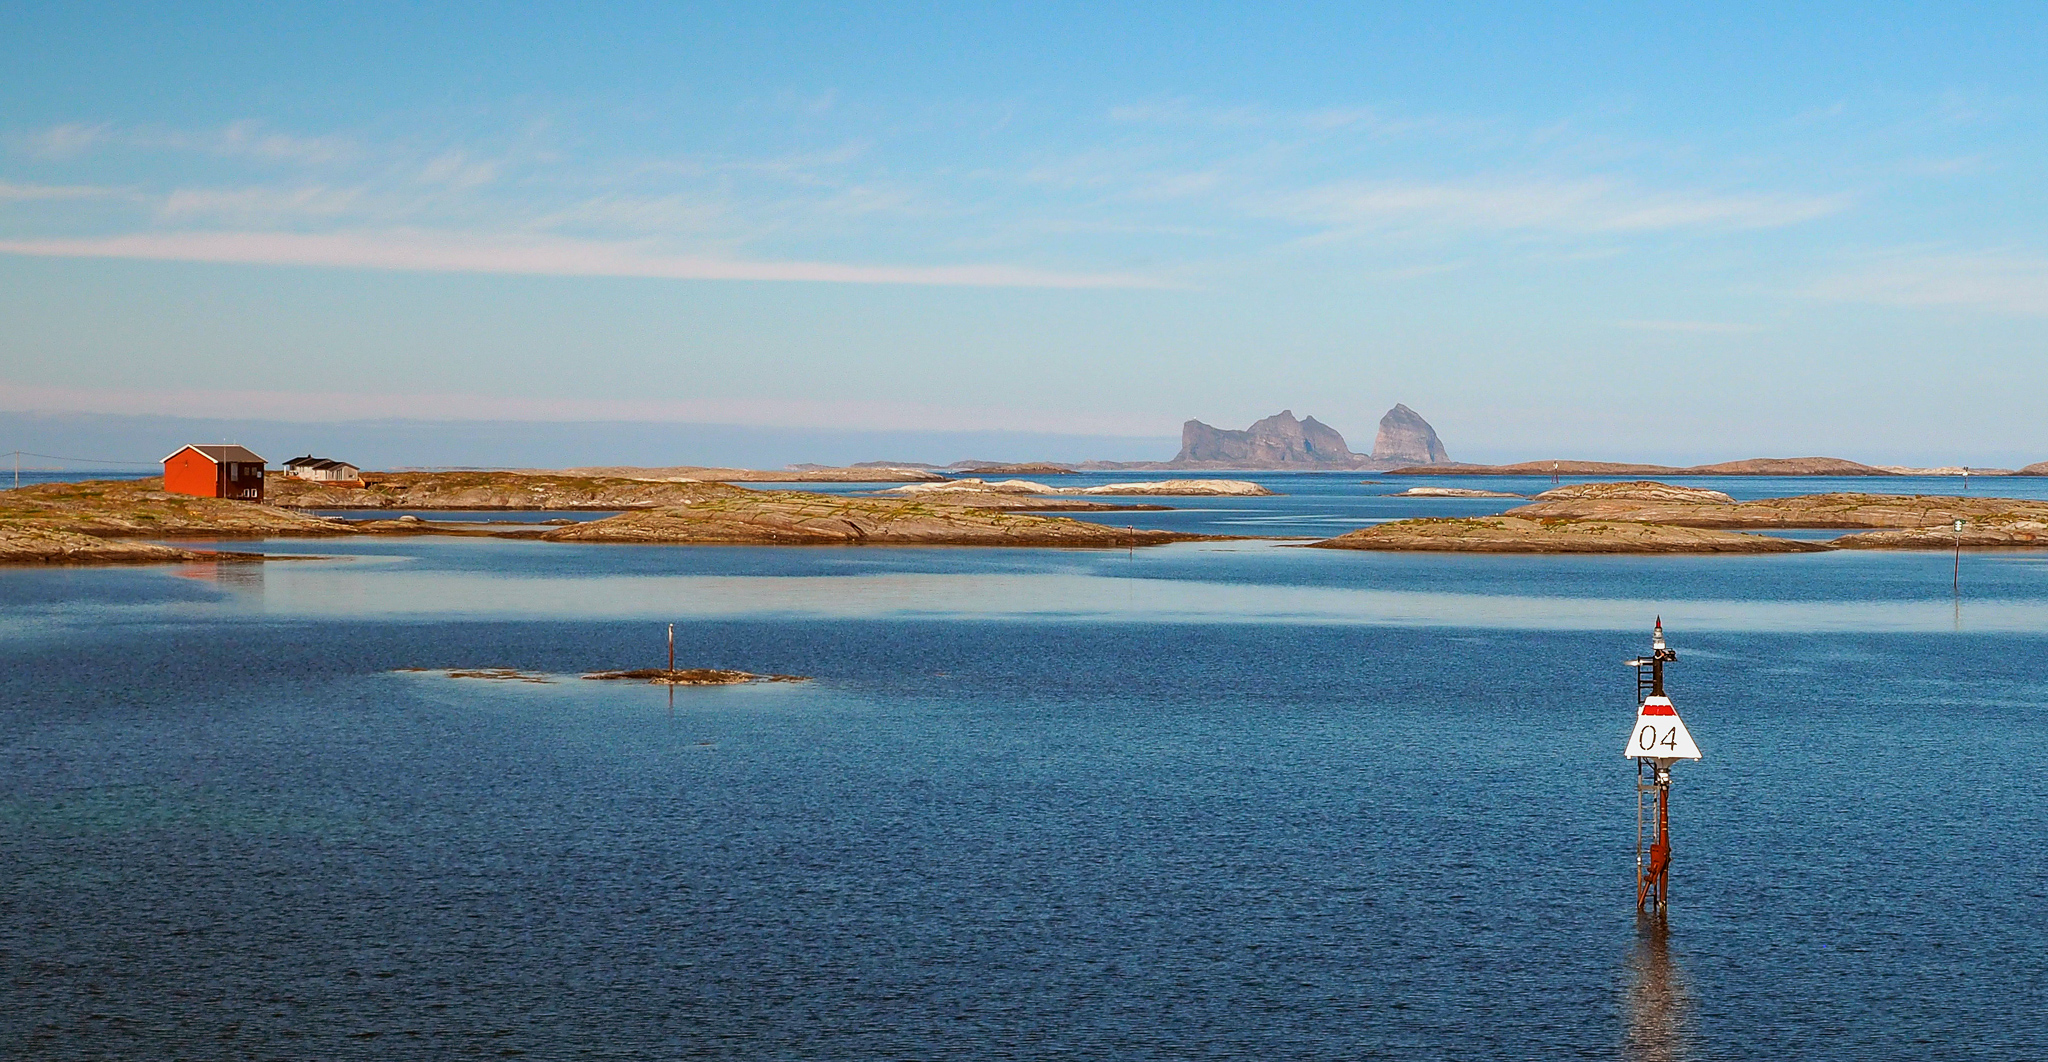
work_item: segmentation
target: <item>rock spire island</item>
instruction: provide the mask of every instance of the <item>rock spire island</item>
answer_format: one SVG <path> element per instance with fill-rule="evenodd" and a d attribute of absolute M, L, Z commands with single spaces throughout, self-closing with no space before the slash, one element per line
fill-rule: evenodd
<path fill-rule="evenodd" d="M 1377 462 L 1390 462 L 1400 466 L 1429 465 L 1449 462 L 1450 458 L 1430 424 L 1406 405 L 1397 403 L 1380 421 L 1371 457 Z"/>
<path fill-rule="evenodd" d="M 1448 462 L 1449 456 L 1430 424 L 1405 405 L 1397 405 L 1382 418 L 1372 454 L 1353 453 L 1340 433 L 1312 417 L 1297 419 L 1290 409 L 1257 421 L 1244 430 L 1219 429 L 1196 419 L 1183 425 L 1183 445 L 1177 457 L 1160 467 L 1292 470 L 1379 470 Z"/>

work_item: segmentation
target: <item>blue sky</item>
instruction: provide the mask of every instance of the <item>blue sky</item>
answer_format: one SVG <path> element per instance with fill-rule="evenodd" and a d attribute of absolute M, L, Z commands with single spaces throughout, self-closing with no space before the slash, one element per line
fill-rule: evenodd
<path fill-rule="evenodd" d="M 1189 416 L 1232 427 L 1285 407 L 1330 422 L 1365 449 L 1379 413 L 1400 400 L 1424 413 L 1463 460 L 1565 456 L 1709 459 L 1814 453 L 1932 465 L 2048 460 L 2048 205 L 2042 194 L 2048 7 L 1721 4 L 1711 12 L 1644 5 L 1065 6 L 752 5 L 13 5 L 0 12 L 0 410 L 311 420 L 384 418 L 722 423 L 814 429 L 1171 436 Z"/>

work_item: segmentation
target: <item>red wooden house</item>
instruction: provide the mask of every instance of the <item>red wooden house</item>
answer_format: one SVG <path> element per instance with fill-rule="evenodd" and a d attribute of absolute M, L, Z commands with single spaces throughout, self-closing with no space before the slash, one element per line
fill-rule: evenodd
<path fill-rule="evenodd" d="M 165 491 L 205 497 L 231 498 L 261 502 L 263 498 L 265 459 L 238 445 L 189 445 L 164 458 L 164 487 Z"/>

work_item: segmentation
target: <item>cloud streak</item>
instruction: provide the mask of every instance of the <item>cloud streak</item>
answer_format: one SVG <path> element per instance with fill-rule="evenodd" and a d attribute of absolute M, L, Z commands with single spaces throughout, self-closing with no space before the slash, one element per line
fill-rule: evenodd
<path fill-rule="evenodd" d="M 0 203 L 39 200 L 55 200 L 97 198 L 116 194 L 107 189 L 85 186 L 60 186 L 13 184 L 0 179 Z"/>
<path fill-rule="evenodd" d="M 1849 205 L 1843 197 L 1734 196 L 1694 193 L 1649 193 L 1611 180 L 1509 181 L 1478 183 L 1350 182 L 1331 184 L 1274 200 L 1273 211 L 1285 218 L 1342 228 L 1368 228 L 1420 224 L 1469 230 L 1514 230 L 1596 234 L 1638 233 L 1691 228 L 1732 229 L 1775 228 L 1818 219 L 1839 212 Z"/>
<path fill-rule="evenodd" d="M 1819 282 L 1806 291 L 1809 296 L 1824 300 L 1923 309 L 1966 309 L 2026 316 L 2048 316 L 2048 258 L 2007 252 L 1970 253 L 1896 256 Z"/>
<path fill-rule="evenodd" d="M 660 279 L 1079 289 L 1165 288 L 1164 282 L 1135 274 L 1057 272 L 1002 265 L 881 266 L 812 261 L 768 261 L 657 253 L 640 244 L 542 237 L 498 238 L 418 229 L 312 234 L 284 232 L 191 232 L 138 234 L 106 237 L 0 240 L 0 253 L 39 257 L 104 258 L 227 264 L 302 266 L 424 272 L 506 274 L 575 277 L 628 277 Z"/>
<path fill-rule="evenodd" d="M 1693 320 L 1624 320 L 1614 322 L 1615 327 L 1635 331 L 1681 334 L 1716 335 L 1751 334 L 1761 330 L 1759 326 L 1739 323 Z"/>
<path fill-rule="evenodd" d="M 311 423 L 377 420 L 682 423 L 798 428 L 959 431 L 1024 431 L 1130 437 L 1173 435 L 1179 422 L 1157 416 L 897 401 L 823 400 L 792 398 L 600 398 L 499 396 L 469 393 L 172 390 L 128 390 L 35 386 L 0 380 L 0 410 L 54 413 L 243 418 L 258 409 L 266 419 Z"/>

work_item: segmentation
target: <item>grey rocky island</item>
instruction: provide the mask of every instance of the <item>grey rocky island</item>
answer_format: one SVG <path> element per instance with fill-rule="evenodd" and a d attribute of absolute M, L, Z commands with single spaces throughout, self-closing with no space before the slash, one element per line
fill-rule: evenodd
<path fill-rule="evenodd" d="M 1082 467 L 1104 469 L 1200 469 L 1290 471 L 1380 471 L 1445 463 L 1451 459 L 1431 425 L 1405 404 L 1397 404 L 1381 418 L 1372 454 L 1353 453 L 1342 434 L 1312 416 L 1297 419 L 1289 409 L 1257 421 L 1244 430 L 1221 429 L 1194 419 L 1183 424 L 1181 451 L 1169 462 L 1092 462 Z"/>

